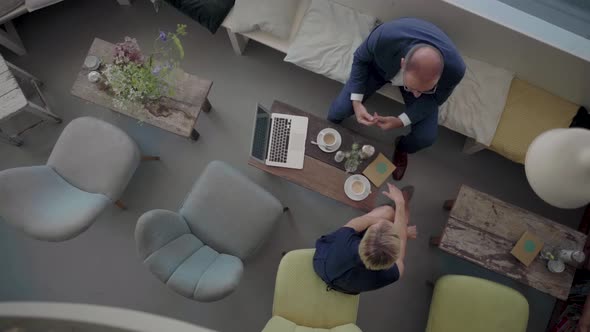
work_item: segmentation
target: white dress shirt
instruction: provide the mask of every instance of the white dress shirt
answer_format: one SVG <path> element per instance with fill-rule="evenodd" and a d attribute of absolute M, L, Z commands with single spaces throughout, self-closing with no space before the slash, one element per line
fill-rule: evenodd
<path fill-rule="evenodd" d="M 404 86 L 403 81 L 403 74 L 401 70 L 393 77 L 392 81 L 391 79 L 391 85 L 399 87 Z M 401 113 L 398 117 L 402 122 L 404 126 L 408 126 L 411 124 L 411 120 L 409 118 L 406 113 Z M 351 93 L 350 100 L 354 101 L 358 101 L 362 102 L 365 95 L 356 93 Z"/>

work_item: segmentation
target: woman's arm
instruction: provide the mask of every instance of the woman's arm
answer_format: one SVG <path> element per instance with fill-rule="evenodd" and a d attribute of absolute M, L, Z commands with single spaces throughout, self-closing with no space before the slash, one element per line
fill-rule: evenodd
<path fill-rule="evenodd" d="M 351 220 L 343 226 L 346 227 L 352 228 L 357 232 L 362 232 L 372 225 L 377 223 L 383 220 L 383 219 L 372 216 L 371 216 L 367 214 L 362 216 L 355 218 Z"/>

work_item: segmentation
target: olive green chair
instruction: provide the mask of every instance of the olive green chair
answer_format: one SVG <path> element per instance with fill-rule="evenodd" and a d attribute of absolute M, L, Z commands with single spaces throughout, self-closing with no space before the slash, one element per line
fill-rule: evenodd
<path fill-rule="evenodd" d="M 326 285 L 316 274 L 313 268 L 313 256 L 316 249 L 303 249 L 289 252 L 283 257 L 279 266 L 276 281 L 272 317 L 262 332 L 318 332 L 322 331 L 341 332 L 362 332 L 356 325 L 359 296 L 340 293 L 336 291 L 327 291 Z"/>
<path fill-rule="evenodd" d="M 436 283 L 430 309 L 426 332 L 471 332 L 475 331 L 482 332 L 525 332 L 527 328 L 529 309 L 528 303 L 524 296 L 515 290 L 488 280 L 468 276 L 454 275 L 447 275 L 439 279 Z"/>

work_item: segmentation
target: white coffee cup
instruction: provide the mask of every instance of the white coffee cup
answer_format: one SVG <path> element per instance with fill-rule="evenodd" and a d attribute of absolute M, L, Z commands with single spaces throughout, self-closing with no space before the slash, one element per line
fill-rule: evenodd
<path fill-rule="evenodd" d="M 359 180 L 355 180 L 351 183 L 351 187 L 350 187 L 353 194 L 358 195 L 362 195 L 364 192 L 365 194 L 366 188 L 365 183 Z"/>
<path fill-rule="evenodd" d="M 92 71 L 88 73 L 88 80 L 93 83 L 95 83 L 99 81 L 101 76 L 99 72 L 95 71 Z"/>
<path fill-rule="evenodd" d="M 335 146 L 337 142 L 337 136 L 332 132 L 324 132 L 320 137 L 320 144 L 328 148 L 331 148 Z"/>

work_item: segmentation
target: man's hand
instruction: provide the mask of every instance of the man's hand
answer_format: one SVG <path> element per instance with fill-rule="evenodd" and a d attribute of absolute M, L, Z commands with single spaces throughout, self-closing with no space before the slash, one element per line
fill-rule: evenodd
<path fill-rule="evenodd" d="M 377 126 L 383 130 L 388 130 L 393 129 L 400 128 L 404 126 L 403 122 L 397 117 L 389 116 L 385 116 L 387 117 L 379 116 L 376 112 L 374 118 Z"/>
<path fill-rule="evenodd" d="M 410 239 L 416 239 L 418 234 L 416 226 L 408 226 L 407 229 L 407 238 Z"/>
<path fill-rule="evenodd" d="M 362 102 L 358 101 L 354 100 L 356 101 L 352 101 L 354 112 L 358 123 L 368 126 L 372 126 L 376 123 L 376 119 L 371 115 L 368 112 Z"/>
<path fill-rule="evenodd" d="M 405 204 L 405 200 L 402 191 L 394 185 L 389 183 L 388 184 L 388 191 L 383 191 L 383 194 L 389 198 L 396 203 L 396 208 L 401 207 Z"/>

